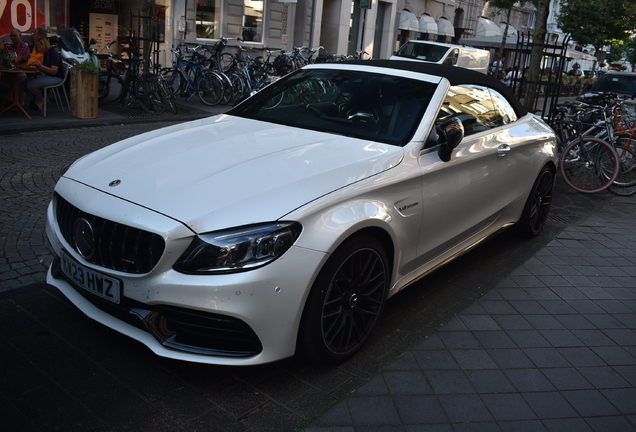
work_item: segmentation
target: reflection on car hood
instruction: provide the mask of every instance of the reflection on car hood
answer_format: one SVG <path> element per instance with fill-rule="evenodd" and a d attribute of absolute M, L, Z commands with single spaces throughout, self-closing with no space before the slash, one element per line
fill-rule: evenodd
<path fill-rule="evenodd" d="M 65 176 L 107 193 L 138 204 L 179 220 L 189 226 L 196 232 L 204 232 L 252 223 L 276 220 L 293 210 L 323 195 L 393 167 L 402 160 L 403 150 L 399 147 L 223 115 L 158 130 L 122 141 L 86 156 L 72 166 Z M 115 186 L 108 186 L 117 179 L 120 183 Z"/>

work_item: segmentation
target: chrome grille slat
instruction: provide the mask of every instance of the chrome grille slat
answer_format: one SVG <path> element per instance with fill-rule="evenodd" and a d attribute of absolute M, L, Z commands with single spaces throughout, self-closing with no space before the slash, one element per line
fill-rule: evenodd
<path fill-rule="evenodd" d="M 135 274 L 148 273 L 156 266 L 165 248 L 165 243 L 162 237 L 156 234 L 107 220 L 81 211 L 62 198 L 59 194 L 54 193 L 54 205 L 57 222 L 63 236 L 69 245 L 74 245 L 73 235 L 74 225 L 78 219 L 83 218 L 90 222 L 94 230 L 95 244 L 95 253 L 88 261 L 96 265 L 118 271 Z"/>

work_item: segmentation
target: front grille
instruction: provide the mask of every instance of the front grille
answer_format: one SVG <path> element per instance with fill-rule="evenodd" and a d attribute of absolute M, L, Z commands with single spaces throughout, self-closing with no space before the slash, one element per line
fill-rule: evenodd
<path fill-rule="evenodd" d="M 157 264 L 165 249 L 165 243 L 162 237 L 156 234 L 107 220 L 82 211 L 72 205 L 55 192 L 54 203 L 57 223 L 64 238 L 70 245 L 75 245 L 73 235 L 76 222 L 80 219 L 84 219 L 89 222 L 93 230 L 95 250 L 91 257 L 85 260 L 98 266 L 122 272 L 136 274 L 142 274 L 150 272 Z"/>
<path fill-rule="evenodd" d="M 147 305 L 123 296 L 120 304 L 115 304 L 94 295 L 79 287 L 60 270 L 60 259 L 56 255 L 51 268 L 53 277 L 67 281 L 75 290 L 96 307 L 113 316 L 153 335 L 155 339 L 165 347 L 181 351 L 207 355 L 214 355 L 228 357 L 247 357 L 259 354 L 262 350 L 262 345 L 258 337 L 248 324 L 241 320 L 232 317 L 173 306 L 161 305 Z"/>

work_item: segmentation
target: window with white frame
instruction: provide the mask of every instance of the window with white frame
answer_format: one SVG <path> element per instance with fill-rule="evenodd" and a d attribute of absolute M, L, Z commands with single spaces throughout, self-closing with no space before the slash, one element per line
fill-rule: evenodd
<path fill-rule="evenodd" d="M 264 1 L 244 0 L 243 19 L 242 36 L 243 40 L 247 41 L 262 42 L 263 28 L 263 23 Z"/>
<path fill-rule="evenodd" d="M 197 38 L 215 39 L 221 37 L 220 30 L 221 0 L 197 0 L 196 5 L 196 32 Z"/>
<path fill-rule="evenodd" d="M 197 38 L 208 39 L 218 39 L 219 37 L 240 34 L 244 41 L 262 42 L 263 30 L 264 1 L 248 0 L 197 0 L 196 5 L 196 32 Z"/>

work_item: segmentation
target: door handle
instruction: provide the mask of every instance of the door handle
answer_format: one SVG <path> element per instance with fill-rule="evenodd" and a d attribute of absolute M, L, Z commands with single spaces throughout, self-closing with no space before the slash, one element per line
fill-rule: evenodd
<path fill-rule="evenodd" d="M 498 157 L 504 157 L 511 149 L 512 148 L 508 145 L 504 144 L 499 146 L 497 152 Z"/>

